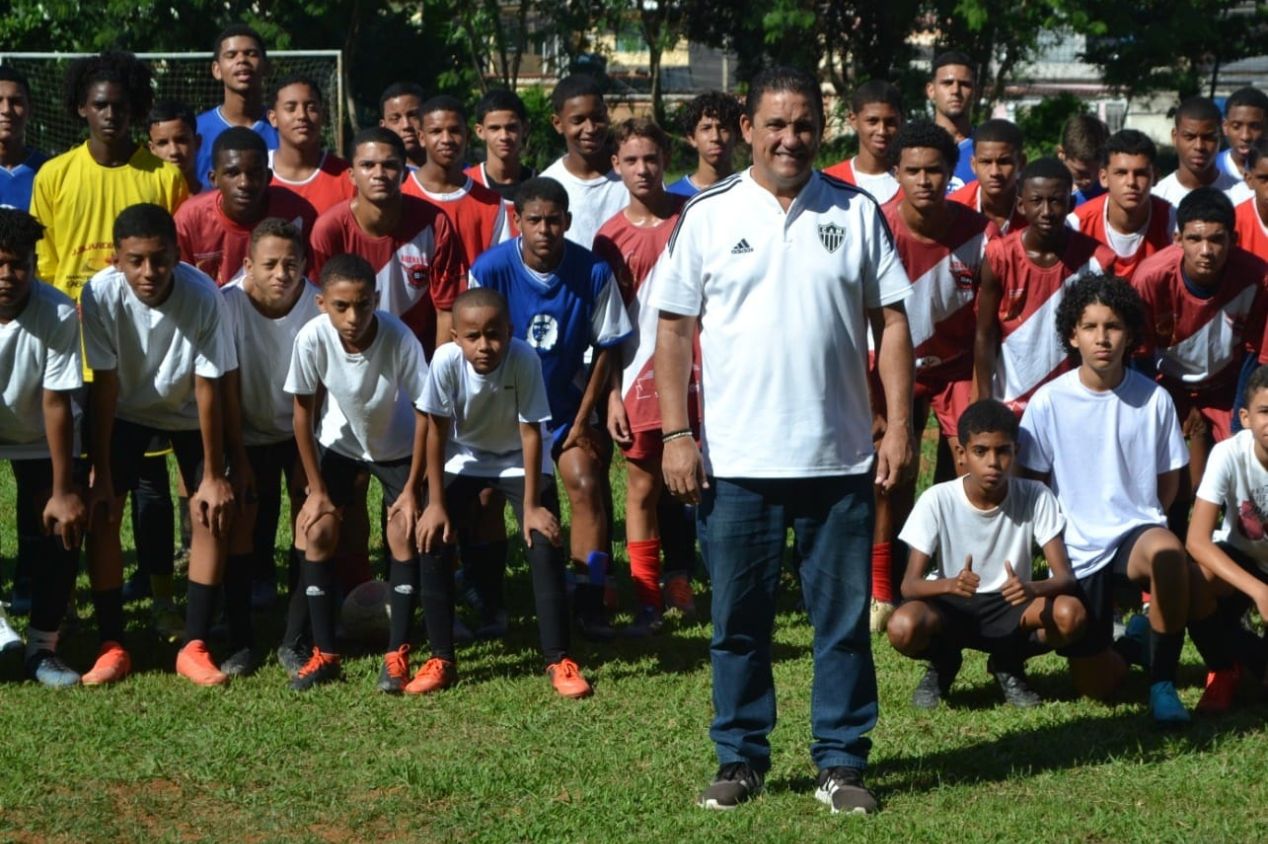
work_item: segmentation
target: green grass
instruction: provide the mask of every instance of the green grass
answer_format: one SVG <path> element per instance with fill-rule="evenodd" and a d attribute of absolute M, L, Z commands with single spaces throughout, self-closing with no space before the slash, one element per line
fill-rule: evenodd
<path fill-rule="evenodd" d="M 811 797 L 813 771 L 807 755 L 811 634 L 786 588 L 775 639 L 780 714 L 767 793 L 742 811 L 722 815 L 693 808 L 692 799 L 712 775 L 707 624 L 678 625 L 654 641 L 577 646 L 577 657 L 597 689 L 594 698 L 576 703 L 556 698 L 540 671 L 526 573 L 518 558 L 509 588 L 514 618 L 510 640 L 460 650 L 462 684 L 428 699 L 387 699 L 372 692 L 380 657 L 361 654 L 347 661 L 347 682 L 300 697 L 290 693 L 276 664 L 226 689 L 196 690 L 171 674 L 174 651 L 145 632 L 142 609 L 130 615 L 137 674 L 116 688 L 51 691 L 20 681 L 16 661 L 1 666 L 0 701 L 0 841 L 190 840 L 231 841 L 819 841 L 846 834 L 865 840 L 1262 841 L 1268 818 L 1268 742 L 1262 730 L 1263 707 L 1249 706 L 1230 718 L 1197 723 L 1183 734 L 1158 734 L 1147 725 L 1144 677 L 1133 677 L 1119 706 L 1074 701 L 1062 660 L 1049 656 L 1031 661 L 1034 684 L 1051 702 L 1027 712 L 1002 708 L 979 654 L 968 657 L 948 706 L 933 713 L 916 713 L 906 703 L 922 669 L 875 640 L 881 707 L 870 778 L 885 807 L 871 819 L 832 817 Z M 71 663 L 84 667 L 94 652 L 91 622 L 67 639 L 62 650 Z M 1193 706 L 1202 675 L 1194 653 L 1186 649 L 1181 696 Z M 6 473 L 0 484 L 0 512 L 12 513 L 13 488 Z M 11 521 L 5 518 L 0 550 L 8 559 L 15 549 Z M 261 620 L 275 637 L 280 622 Z"/>

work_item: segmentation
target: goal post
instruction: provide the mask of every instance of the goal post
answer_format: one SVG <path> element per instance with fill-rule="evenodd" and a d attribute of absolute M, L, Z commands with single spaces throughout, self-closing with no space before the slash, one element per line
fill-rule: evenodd
<path fill-rule="evenodd" d="M 71 61 L 96 53 L 54 52 L 0 52 L 0 65 L 9 66 L 26 76 L 31 88 L 31 110 L 26 134 L 28 145 L 51 154 L 62 152 L 85 140 L 86 132 L 82 121 L 67 113 L 63 103 L 65 74 Z M 312 78 L 321 87 L 328 118 L 323 133 L 326 146 L 342 153 L 345 127 L 345 101 L 343 83 L 342 54 L 340 50 L 278 50 L 269 52 L 270 73 L 265 83 L 266 91 L 278 80 L 293 74 L 301 74 Z M 211 55 L 204 52 L 146 52 L 135 54 L 150 67 L 154 79 L 155 101 L 170 99 L 185 103 L 197 114 L 223 103 L 223 86 L 210 73 Z M 145 126 L 133 127 L 138 137 L 143 135 Z"/>

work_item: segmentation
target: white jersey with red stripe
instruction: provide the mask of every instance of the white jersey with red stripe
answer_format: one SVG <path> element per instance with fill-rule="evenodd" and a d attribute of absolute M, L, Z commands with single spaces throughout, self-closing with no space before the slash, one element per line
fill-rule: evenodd
<path fill-rule="evenodd" d="M 1140 266 L 1132 282 L 1146 305 L 1146 351 L 1151 353 L 1164 379 L 1194 391 L 1234 384 L 1244 352 L 1249 348 L 1257 350 L 1263 331 L 1264 309 L 1268 295 L 1268 265 L 1249 252 L 1233 246 L 1219 281 L 1208 292 L 1185 278 L 1183 270 L 1183 249 L 1175 244 L 1151 257 Z"/>
<path fill-rule="evenodd" d="M 997 226 L 983 215 L 959 204 L 947 203 L 953 219 L 949 230 L 944 237 L 932 242 L 914 234 L 903 219 L 899 202 L 891 202 L 881 208 L 894 236 L 897 253 L 913 287 L 913 293 L 905 303 L 915 357 L 916 379 L 922 382 L 942 382 L 967 378 L 971 375 L 975 321 L 974 308 L 980 269 L 988 241 L 1000 236 Z"/>
<path fill-rule="evenodd" d="M 1000 347 L 992 383 L 992 395 L 1020 414 L 1035 390 L 1067 368 L 1067 354 L 1055 331 L 1055 316 L 1066 288 L 1084 277 L 1105 272 L 1113 266 L 1114 254 L 1108 247 L 1079 232 L 1069 231 L 1067 244 L 1059 260 L 1050 267 L 1040 267 L 1027 256 L 1022 231 L 988 243 L 985 258 L 1000 285 L 1000 300 L 997 318 L 1000 337 Z"/>
<path fill-rule="evenodd" d="M 1175 207 L 1159 197 L 1151 195 L 1148 199 L 1150 211 L 1148 221 L 1142 229 L 1131 233 L 1118 232 L 1108 221 L 1109 194 L 1103 194 L 1078 207 L 1067 216 L 1067 225 L 1109 246 L 1116 254 L 1114 274 L 1129 281 L 1145 260 L 1173 243 L 1175 230 Z"/>

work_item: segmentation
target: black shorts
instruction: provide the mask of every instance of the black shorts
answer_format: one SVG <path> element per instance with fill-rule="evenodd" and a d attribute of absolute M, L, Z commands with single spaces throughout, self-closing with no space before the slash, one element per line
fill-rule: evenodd
<path fill-rule="evenodd" d="M 445 473 L 446 508 L 452 519 L 455 531 L 464 536 L 470 525 L 466 523 L 470 518 L 473 504 L 484 490 L 491 489 L 501 493 L 511 505 L 518 524 L 523 527 L 524 476 L 502 477 L 483 477 Z M 539 483 L 539 506 L 544 507 L 558 519 L 560 511 L 554 476 L 542 474 Z"/>
<path fill-rule="evenodd" d="M 1234 563 L 1263 583 L 1268 583 L 1268 573 L 1264 572 L 1255 561 L 1243 551 L 1225 542 L 1217 542 L 1217 547 L 1231 558 Z M 1227 612 L 1240 618 L 1252 604 L 1251 598 L 1235 588 L 1232 595 L 1219 600 L 1220 610 Z"/>
<path fill-rule="evenodd" d="M 1059 655 L 1069 658 L 1082 658 L 1094 656 L 1110 648 L 1113 642 L 1115 595 L 1118 589 L 1138 589 L 1127 576 L 1128 562 L 1135 545 L 1144 532 L 1157 528 L 1166 528 L 1161 525 L 1139 525 L 1122 536 L 1110 561 L 1095 572 L 1076 581 L 1077 595 L 1086 607 L 1087 621 L 1083 637 L 1072 644 L 1057 651 Z"/>
<path fill-rule="evenodd" d="M 1029 604 L 1013 605 L 1004 599 L 1000 592 L 976 593 L 970 597 L 952 596 L 939 596 L 922 600 L 936 610 L 942 618 L 942 638 L 956 649 L 970 648 L 991 653 L 998 651 L 1007 643 L 1023 640 L 1029 635 L 1020 629 L 1021 618 Z"/>
<path fill-rule="evenodd" d="M 346 457 L 330 449 L 321 447 L 319 458 L 319 470 L 331 501 L 338 507 L 344 507 L 353 502 L 356 477 L 362 473 L 368 473 L 378 479 L 384 488 L 383 507 L 390 507 L 400 496 L 408 482 L 412 458 L 408 457 L 393 461 L 375 462 Z"/>
<path fill-rule="evenodd" d="M 296 441 L 293 437 L 279 442 L 245 447 L 247 460 L 258 484 L 261 478 L 285 477 L 289 481 L 295 475 L 296 467 L 300 464 Z"/>
<path fill-rule="evenodd" d="M 120 497 L 137 488 L 142 470 L 141 462 L 158 441 L 169 441 L 187 491 L 192 495 L 199 487 L 204 468 L 204 451 L 200 430 L 167 431 L 117 418 L 114 422 L 110 447 L 110 465 L 115 494 Z"/>

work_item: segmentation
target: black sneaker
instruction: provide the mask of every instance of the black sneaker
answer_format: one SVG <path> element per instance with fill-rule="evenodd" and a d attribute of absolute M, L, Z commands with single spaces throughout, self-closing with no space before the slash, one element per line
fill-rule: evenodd
<path fill-rule="evenodd" d="M 219 666 L 220 671 L 232 677 L 246 677 L 255 673 L 260 666 L 260 658 L 252 648 L 247 647 L 240 649 L 224 660 Z"/>
<path fill-rule="evenodd" d="M 1044 701 L 1029 685 L 1024 670 L 1024 663 L 1019 662 L 1015 664 L 1007 663 L 992 656 L 988 658 L 987 669 L 1000 686 L 1006 702 L 1018 708 L 1028 708 L 1040 705 Z"/>
<path fill-rule="evenodd" d="M 939 706 L 943 696 L 948 693 L 960 669 L 963 655 L 956 650 L 950 657 L 927 663 L 926 672 L 912 694 L 912 705 L 919 709 L 932 710 Z"/>
<path fill-rule="evenodd" d="M 703 791 L 697 801 L 697 805 L 703 808 L 715 810 L 732 810 L 757 795 L 763 789 L 763 776 L 746 763 L 741 762 L 721 765 L 710 786 Z"/>
<path fill-rule="evenodd" d="M 314 648 L 311 656 L 295 677 L 290 681 L 290 688 L 295 691 L 306 691 L 317 685 L 335 682 L 342 677 L 339 655 L 326 653 Z"/>
<path fill-rule="evenodd" d="M 830 807 L 831 813 L 864 814 L 874 814 L 879 808 L 876 799 L 863 783 L 862 773 L 858 768 L 844 767 L 834 767 L 821 770 L 818 775 L 815 796 L 819 801 Z"/>
<path fill-rule="evenodd" d="M 311 646 L 306 646 L 301 642 L 284 643 L 279 646 L 276 653 L 279 664 L 283 667 L 289 678 L 294 679 L 307 661 L 311 653 Z"/>

